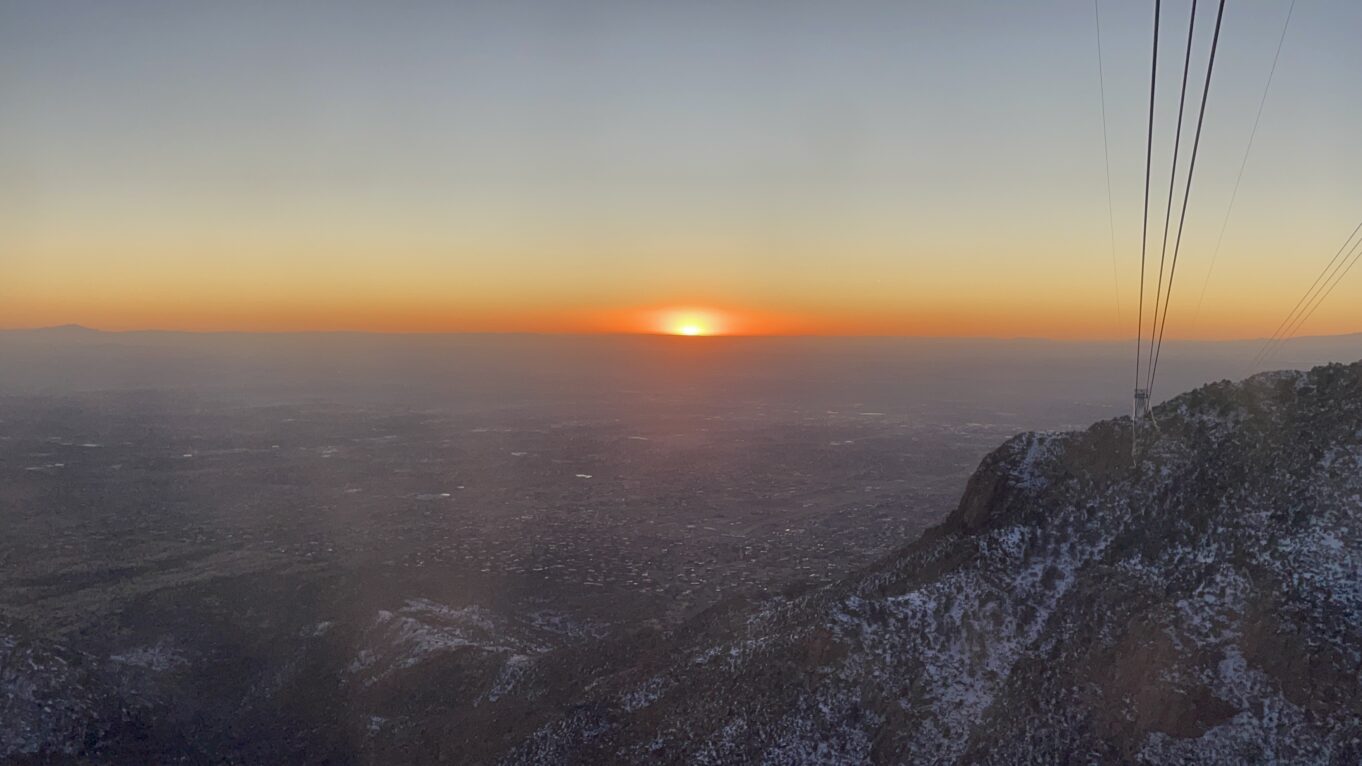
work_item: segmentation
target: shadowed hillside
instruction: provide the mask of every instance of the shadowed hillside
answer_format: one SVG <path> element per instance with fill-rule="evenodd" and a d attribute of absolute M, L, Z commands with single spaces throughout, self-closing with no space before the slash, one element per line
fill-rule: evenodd
<path fill-rule="evenodd" d="M 973 476 L 955 514 L 894 557 L 845 583 L 679 635 L 674 646 L 587 688 L 567 714 L 545 722 L 507 757 L 508 763 L 571 762 L 769 763 L 942 762 L 1356 763 L 1362 756 L 1362 680 L 1362 364 L 1324 366 L 1307 373 L 1266 373 L 1238 384 L 1216 383 L 1178 397 L 1156 410 L 1162 433 L 1131 466 L 1129 419 L 1101 422 L 1082 432 L 1021 434 L 990 455 Z"/>

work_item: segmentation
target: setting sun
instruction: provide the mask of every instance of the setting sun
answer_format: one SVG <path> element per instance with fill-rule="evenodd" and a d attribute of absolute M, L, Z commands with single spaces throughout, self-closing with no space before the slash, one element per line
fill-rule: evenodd
<path fill-rule="evenodd" d="M 729 334 L 732 330 L 726 318 L 718 312 L 710 309 L 696 308 L 675 308 L 658 311 L 654 314 L 651 322 L 655 332 L 670 335 L 696 337 Z"/>

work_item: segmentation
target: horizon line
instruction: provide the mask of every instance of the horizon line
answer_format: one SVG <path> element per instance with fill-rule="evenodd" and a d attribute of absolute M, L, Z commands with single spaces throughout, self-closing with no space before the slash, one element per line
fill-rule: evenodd
<path fill-rule="evenodd" d="M 855 339 L 959 341 L 969 340 L 1014 342 L 1029 341 L 1076 344 L 1108 344 L 1133 342 L 1135 337 L 1113 338 L 1060 338 L 1040 336 L 865 334 L 773 333 L 722 333 L 694 336 L 663 332 L 587 332 L 422 330 L 396 331 L 353 329 L 243 330 L 209 330 L 142 328 L 120 330 L 97 328 L 77 323 L 23 327 L 0 327 L 0 332 L 12 333 L 64 331 L 114 335 L 150 334 L 283 336 L 288 335 L 363 335 L 405 337 L 412 336 L 550 337 L 604 338 L 613 337 L 659 337 L 696 342 L 726 339 Z M 1241 343 L 1264 342 L 1266 337 L 1248 338 L 1185 338 L 1168 340 L 1177 343 Z M 1360 330 L 1352 332 L 1292 337 L 1284 340 L 1339 339 L 1362 335 Z"/>

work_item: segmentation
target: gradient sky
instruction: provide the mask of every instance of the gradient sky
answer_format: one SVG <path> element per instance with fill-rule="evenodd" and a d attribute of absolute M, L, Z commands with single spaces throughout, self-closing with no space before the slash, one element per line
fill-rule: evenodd
<path fill-rule="evenodd" d="M 103 328 L 619 331 L 649 329 L 662 309 L 712 310 L 735 332 L 1117 337 L 1134 332 L 1151 3 L 1102 0 L 1121 320 L 1112 278 L 1092 2 L 533 2 L 0 2 L 0 328 L 76 322 Z M 1270 334 L 1362 215 L 1362 2 L 1299 1 L 1201 316 L 1193 316 L 1287 7 L 1287 0 L 1231 0 L 1226 16 L 1168 333 L 1170 337 L 1255 337 Z M 1166 1 L 1161 155 L 1155 154 L 1155 189 L 1165 188 L 1187 4 Z M 1320 333 L 1362 331 L 1362 273 L 1354 272 L 1302 331 Z M 1194 60 L 1203 62 L 1215 5 L 1206 1 Z"/>

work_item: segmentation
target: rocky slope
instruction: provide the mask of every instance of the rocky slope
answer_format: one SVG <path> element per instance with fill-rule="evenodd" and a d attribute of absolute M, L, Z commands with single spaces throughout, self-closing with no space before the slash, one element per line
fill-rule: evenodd
<path fill-rule="evenodd" d="M 754 613 L 720 616 L 661 650 L 641 651 L 633 666 L 602 679 L 579 678 L 585 688 L 503 757 L 505 763 L 1097 763 L 1362 763 L 1362 367 L 1361 363 L 1257 376 L 1240 384 L 1216 383 L 1179 397 L 1156 409 L 1160 432 L 1132 466 L 1129 419 L 1102 422 L 1080 433 L 1020 434 L 985 459 L 950 518 L 887 562 L 839 586 L 767 605 Z"/>
<path fill-rule="evenodd" d="M 160 643 L 106 657 L 83 654 L 0 624 L 0 761 L 26 762 L 605 763 L 785 764 L 904 763 L 1362 763 L 1362 362 L 1214 384 L 1176 398 L 1155 410 L 1160 430 L 1132 463 L 1129 419 L 1101 422 L 1082 432 L 1017 435 L 984 460 L 949 519 L 881 563 L 833 586 L 751 603 L 727 602 L 673 631 L 652 630 L 606 641 L 588 631 L 565 642 L 547 624 L 502 624 L 484 612 L 415 599 L 358 622 L 360 629 L 301 620 L 285 653 L 296 659 L 264 676 L 228 671 L 211 683 L 192 681 L 184 653 Z M 263 591 L 251 601 L 305 606 L 325 594 Z M 205 626 L 263 656 L 264 651 L 225 624 Z M 206 586 L 196 600 L 216 604 L 228 597 Z M 195 714 L 216 698 L 219 719 Z M 336 585 L 330 599 L 342 603 L 351 587 Z"/>

